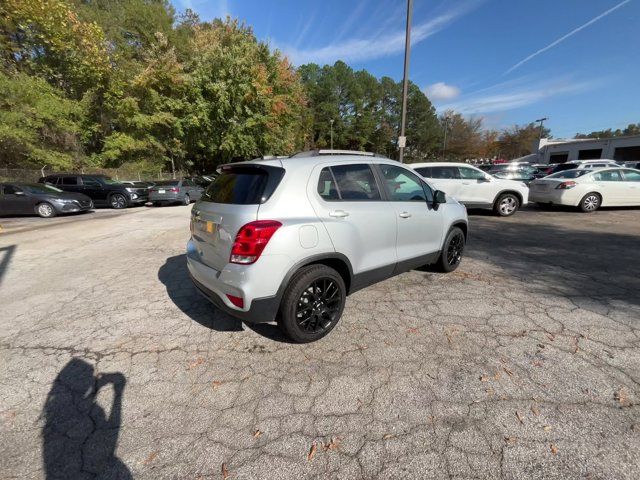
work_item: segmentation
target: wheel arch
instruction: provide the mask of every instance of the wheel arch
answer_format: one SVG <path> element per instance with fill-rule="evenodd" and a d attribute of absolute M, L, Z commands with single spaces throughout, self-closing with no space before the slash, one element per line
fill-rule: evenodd
<path fill-rule="evenodd" d="M 516 190 L 512 189 L 506 189 L 499 191 L 494 198 L 492 205 L 495 207 L 496 204 L 501 195 L 506 194 L 512 194 L 516 196 L 521 207 L 523 204 L 523 197 L 521 193 Z"/>
<path fill-rule="evenodd" d="M 285 289 L 290 282 L 292 277 L 302 268 L 312 265 L 320 264 L 325 265 L 337 271 L 342 278 L 345 284 L 347 295 L 350 293 L 353 277 L 353 270 L 350 262 L 345 255 L 335 252 L 319 254 L 308 257 L 298 262 L 291 267 L 285 276 L 278 291 L 279 298 L 282 298 Z"/>

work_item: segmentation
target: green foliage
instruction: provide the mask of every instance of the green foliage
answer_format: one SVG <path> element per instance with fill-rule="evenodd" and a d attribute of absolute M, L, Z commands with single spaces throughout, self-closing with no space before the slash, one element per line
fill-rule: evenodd
<path fill-rule="evenodd" d="M 82 105 L 77 101 L 64 98 L 63 92 L 47 84 L 44 80 L 21 73 L 9 74 L 0 71 L 0 166 L 12 168 L 40 168 L 45 165 L 60 169 L 69 169 L 81 164 L 80 126 L 83 113 Z"/>
<path fill-rule="evenodd" d="M 574 138 L 578 139 L 597 138 L 610 138 L 622 136 L 640 135 L 640 122 L 635 124 L 630 124 L 623 129 L 618 129 L 612 130 L 611 128 L 604 130 L 598 131 L 594 131 L 588 134 L 576 134 Z"/>

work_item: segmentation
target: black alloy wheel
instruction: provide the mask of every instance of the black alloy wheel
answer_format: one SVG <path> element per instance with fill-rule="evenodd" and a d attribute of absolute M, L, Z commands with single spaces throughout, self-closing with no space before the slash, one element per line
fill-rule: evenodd
<path fill-rule="evenodd" d="M 330 278 L 324 277 L 313 281 L 301 294 L 296 307 L 296 322 L 301 331 L 317 334 L 321 333 L 330 327 L 336 319 L 338 313 L 342 302 L 342 295 L 340 289 L 334 280 Z"/>
<path fill-rule="evenodd" d="M 466 240 L 463 231 L 458 227 L 453 227 L 449 232 L 444 243 L 442 252 L 438 260 L 437 265 L 439 270 L 446 273 L 451 272 L 458 268 L 461 262 L 465 247 Z"/>

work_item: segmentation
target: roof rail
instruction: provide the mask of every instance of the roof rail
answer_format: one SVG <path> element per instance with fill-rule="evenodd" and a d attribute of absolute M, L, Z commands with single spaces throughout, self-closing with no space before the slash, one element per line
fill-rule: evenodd
<path fill-rule="evenodd" d="M 314 150 L 295 153 L 290 157 L 307 157 L 328 155 L 339 156 L 341 155 L 358 156 L 377 157 L 388 158 L 384 156 L 376 153 L 362 151 L 342 150 L 320 149 Z"/>

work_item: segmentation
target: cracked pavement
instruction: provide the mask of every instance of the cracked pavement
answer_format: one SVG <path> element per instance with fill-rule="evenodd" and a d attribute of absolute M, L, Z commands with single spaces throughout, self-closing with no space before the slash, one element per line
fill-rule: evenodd
<path fill-rule="evenodd" d="M 415 270 L 349 296 L 342 321 L 329 336 L 313 345 L 287 344 L 273 324 L 248 327 L 218 311 L 197 293 L 188 280 L 183 252 L 188 236 L 188 207 L 140 208 L 113 217 L 69 222 L 44 229 L 0 235 L 0 478 L 146 479 L 279 478 L 555 478 L 640 479 L 640 210 L 602 210 L 592 215 L 529 208 L 506 220 L 478 212 L 470 217 L 470 241 L 461 267 L 450 275 Z"/>

